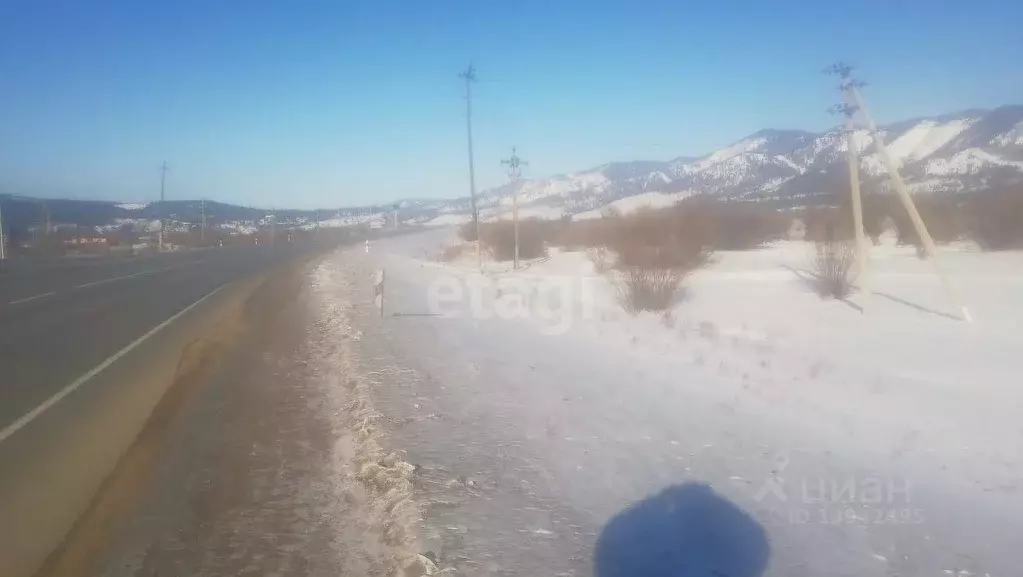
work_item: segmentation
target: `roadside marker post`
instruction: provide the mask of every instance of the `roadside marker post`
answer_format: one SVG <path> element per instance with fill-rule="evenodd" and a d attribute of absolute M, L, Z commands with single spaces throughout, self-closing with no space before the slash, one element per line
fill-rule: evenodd
<path fill-rule="evenodd" d="M 374 290 L 374 304 L 378 307 L 381 319 L 384 317 L 384 303 L 385 271 L 382 268 L 375 273 Z"/>

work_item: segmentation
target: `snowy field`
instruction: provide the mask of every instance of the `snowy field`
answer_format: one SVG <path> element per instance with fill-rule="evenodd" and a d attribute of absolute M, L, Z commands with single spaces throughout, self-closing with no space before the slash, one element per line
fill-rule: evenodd
<path fill-rule="evenodd" d="M 820 299 L 811 287 L 812 244 L 789 241 L 756 251 L 717 253 L 710 264 L 686 279 L 684 295 L 669 314 L 627 315 L 618 303 L 612 286 L 583 253 L 557 251 L 516 273 L 505 263 L 489 263 L 481 276 L 470 253 L 450 264 L 421 258 L 426 243 L 438 248 L 448 238 L 437 232 L 381 242 L 362 258 L 366 266 L 386 268 L 388 315 L 410 315 L 384 324 L 398 362 L 437 381 L 417 384 L 414 411 L 396 395 L 381 399 L 382 412 L 397 420 L 403 410 L 468 416 L 458 422 L 484 424 L 408 430 L 395 436 L 410 455 L 451 469 L 494 446 L 516 446 L 523 465 L 512 468 L 522 477 L 541 474 L 545 506 L 495 488 L 494 503 L 555 511 L 576 529 L 572 538 L 547 545 L 547 556 L 533 543 L 521 542 L 550 573 L 587 574 L 593 565 L 552 560 L 566 551 L 599 556 L 601 539 L 625 507 L 682 482 L 705 483 L 760 522 L 772 544 L 767 575 L 1012 575 L 1016 570 L 1012 536 L 1023 531 L 1023 503 L 1017 486 L 1023 477 L 1023 393 L 1020 389 L 1023 309 L 1023 253 L 982 253 L 965 246 L 943 248 L 939 261 L 975 319 L 962 322 L 928 261 L 918 259 L 913 248 L 874 246 L 870 264 L 872 295 L 855 294 L 846 301 Z M 462 549 L 495 556 L 489 525 L 481 523 L 477 543 Z M 513 529 L 492 539 L 507 540 L 506 562 L 518 563 Z M 477 468 L 504 471 L 510 465 L 480 458 Z M 423 449 L 422 443 L 431 436 L 447 450 Z M 482 513 L 481 505 L 463 510 L 466 517 Z"/>
<path fill-rule="evenodd" d="M 1023 252 L 982 253 L 967 245 L 943 249 L 939 261 L 970 310 L 975 322 L 963 322 L 929 261 L 918 259 L 913 247 L 881 246 L 873 248 L 869 267 L 872 295 L 855 294 L 845 301 L 822 299 L 814 292 L 812 269 L 813 249 L 811 243 L 783 242 L 762 250 L 717 253 L 710 264 L 686 280 L 678 303 L 669 315 L 645 313 L 635 316 L 625 313 L 607 276 L 597 274 L 586 253 L 553 251 L 552 256 L 514 275 L 508 263 L 488 263 L 482 309 L 494 309 L 493 320 L 524 318 L 550 334 L 590 341 L 602 346 L 628 350 L 639 359 L 661 360 L 681 356 L 681 362 L 704 365 L 742 381 L 744 391 L 823 433 L 862 442 L 867 438 L 888 452 L 941 453 L 941 467 L 960 466 L 966 474 L 974 464 L 1008 462 L 1023 454 L 1023 390 L 1021 386 L 1023 338 Z M 1023 469 L 1008 466 L 996 476 L 977 481 L 997 487 L 1023 477 Z M 471 277 L 476 263 L 468 253 L 458 263 L 437 265 Z M 571 307 L 548 312 L 543 302 L 566 301 Z M 525 294 L 520 308 L 514 293 Z"/>

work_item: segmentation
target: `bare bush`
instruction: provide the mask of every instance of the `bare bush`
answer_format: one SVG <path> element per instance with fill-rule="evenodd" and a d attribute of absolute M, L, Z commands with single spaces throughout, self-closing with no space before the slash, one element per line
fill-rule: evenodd
<path fill-rule="evenodd" d="M 853 238 L 852 214 L 848 208 L 825 206 L 823 207 L 811 207 L 806 209 L 803 214 L 806 230 L 805 239 L 810 241 L 817 242 L 839 240 L 848 240 Z"/>
<path fill-rule="evenodd" d="M 823 297 L 844 298 L 850 294 L 852 287 L 852 273 L 856 258 L 856 250 L 855 241 L 844 239 L 815 241 L 815 248 L 814 269 L 816 276 L 818 293 Z"/>
<path fill-rule="evenodd" d="M 501 220 L 493 222 L 483 223 L 480 230 L 482 241 L 490 250 L 496 260 L 501 261 L 513 260 L 515 253 L 515 242 L 514 223 L 509 220 Z M 538 258 L 546 255 L 545 240 L 550 233 L 551 224 L 537 219 L 527 219 L 519 221 L 519 258 L 524 259 Z"/>
<path fill-rule="evenodd" d="M 444 248 L 438 258 L 439 261 L 444 262 L 451 262 L 461 257 L 469 246 L 468 244 L 454 244 Z"/>
<path fill-rule="evenodd" d="M 580 248 L 603 247 L 607 246 L 612 240 L 614 228 L 618 219 L 603 219 L 588 219 L 569 222 L 552 238 L 552 242 L 569 250 Z"/>
<path fill-rule="evenodd" d="M 890 214 L 892 211 L 892 203 L 890 198 L 877 194 L 865 194 L 862 200 L 862 213 L 864 233 L 868 236 L 874 245 L 879 244 L 881 235 L 886 231 L 886 220 L 890 220 Z"/>
<path fill-rule="evenodd" d="M 756 248 L 767 242 L 784 237 L 790 224 L 790 217 L 771 209 L 748 204 L 729 203 L 698 198 L 680 202 L 676 207 L 657 209 L 642 209 L 627 215 L 614 212 L 614 216 L 570 222 L 553 239 L 556 244 L 567 247 L 588 247 L 607 246 L 615 249 L 640 246 L 667 248 L 672 245 L 700 246 L 702 250 L 742 250 Z"/>
<path fill-rule="evenodd" d="M 669 211 L 640 211 L 616 220 L 616 226 L 612 229 L 608 246 L 618 254 L 616 266 L 621 268 L 664 269 L 679 271 L 685 274 L 705 264 L 712 253 L 703 240 L 707 237 L 700 226 L 689 226 Z"/>
<path fill-rule="evenodd" d="M 477 226 L 475 221 L 471 220 L 463 224 L 459 228 L 459 233 L 460 237 L 469 242 L 475 242 L 477 239 Z"/>
<path fill-rule="evenodd" d="M 1010 250 L 1023 248 L 1023 191 L 1009 190 L 980 195 L 973 201 L 971 225 L 973 239 L 985 250 Z"/>
<path fill-rule="evenodd" d="M 966 206 L 956 199 L 951 197 L 914 197 L 914 203 L 930 235 L 936 244 L 948 243 L 969 236 L 970 220 Z M 922 243 L 907 211 L 900 205 L 891 209 L 891 216 L 896 226 L 899 244 L 921 247 Z"/>
<path fill-rule="evenodd" d="M 587 249 L 586 253 L 589 259 L 594 264 L 594 271 L 600 274 L 604 274 L 612 268 L 615 258 L 611 250 L 606 247 L 601 246 Z"/>
<path fill-rule="evenodd" d="M 679 204 L 675 209 L 682 221 L 681 225 L 691 228 L 698 228 L 703 238 L 703 244 L 716 250 L 749 250 L 758 248 L 769 242 L 786 237 L 791 223 L 791 216 L 766 207 L 748 203 L 731 203 L 695 197 Z"/>
<path fill-rule="evenodd" d="M 624 309 L 631 314 L 637 314 L 642 311 L 668 311 L 675 303 L 681 282 L 685 275 L 682 271 L 660 268 L 655 269 L 634 267 L 627 267 L 613 272 L 612 281 Z"/>

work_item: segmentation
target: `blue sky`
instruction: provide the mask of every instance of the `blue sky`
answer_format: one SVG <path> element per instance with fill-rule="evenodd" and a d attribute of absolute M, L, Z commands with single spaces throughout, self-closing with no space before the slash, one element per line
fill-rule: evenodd
<path fill-rule="evenodd" d="M 711 2 L 422 0 L 405 2 L 378 0 L 271 2 L 254 0 L 57 2 L 46 0 L 0 1 L 0 192 L 62 197 L 146 200 L 158 196 L 160 162 L 169 162 L 168 198 L 206 198 L 249 205 L 303 208 L 345 206 L 411 197 L 463 196 L 468 193 L 463 87 L 456 74 L 471 61 L 477 68 L 474 109 L 478 189 L 504 182 L 499 162 L 514 144 L 529 162 L 528 177 L 588 168 L 612 160 L 663 159 L 705 153 L 764 127 L 821 130 L 835 123 L 824 110 L 836 100 L 835 82 L 818 72 L 837 58 L 855 63 L 870 86 L 865 93 L 879 121 L 1023 102 L 1023 42 L 1019 33 L 1023 4 L 1004 1 Z"/>

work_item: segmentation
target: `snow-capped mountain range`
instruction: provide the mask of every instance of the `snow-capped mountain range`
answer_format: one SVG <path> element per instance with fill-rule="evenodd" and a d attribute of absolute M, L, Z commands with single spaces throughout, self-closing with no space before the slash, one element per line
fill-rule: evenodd
<path fill-rule="evenodd" d="M 483 219 L 510 217 L 513 192 L 517 191 L 521 217 L 556 219 L 570 214 L 575 219 L 599 217 L 611 208 L 624 213 L 644 206 L 664 208 L 692 195 L 703 194 L 731 200 L 768 201 L 790 206 L 832 201 L 848 189 L 844 132 L 839 127 L 820 133 L 792 130 L 765 129 L 701 157 L 681 157 L 666 161 L 614 162 L 583 171 L 521 181 L 480 192 L 478 201 Z M 991 110 L 972 110 L 894 123 L 879 130 L 905 181 L 915 193 L 956 193 L 1013 187 L 1023 193 L 1023 105 L 1010 105 Z M 466 197 L 451 199 L 406 198 L 395 203 L 337 209 L 271 211 L 198 200 L 151 203 L 127 203 L 49 199 L 44 202 L 53 221 L 105 228 L 122 226 L 129 220 L 144 227 L 156 218 L 195 224 L 203 211 L 209 222 L 252 228 L 271 214 L 277 223 L 300 227 L 325 227 L 373 224 L 388 221 L 396 208 L 399 221 L 406 224 L 447 225 L 471 221 L 471 200 Z M 860 129 L 853 134 L 859 156 L 861 181 L 866 192 L 887 190 L 887 174 L 868 131 Z M 5 225 L 13 231 L 26 230 L 38 221 L 40 200 L 3 193 Z"/>
<path fill-rule="evenodd" d="M 728 199 L 785 201 L 798 204 L 803 199 L 837 193 L 847 188 L 846 141 L 841 126 L 822 133 L 766 129 L 699 158 L 678 158 L 668 161 L 615 162 L 584 171 L 521 181 L 515 185 L 524 216 L 556 217 L 565 214 L 592 216 L 610 203 L 624 209 L 645 204 L 664 205 L 693 194 L 706 194 Z M 962 192 L 1023 182 L 1023 106 L 1013 105 L 991 110 L 969 110 L 935 117 L 914 119 L 879 128 L 890 155 L 898 162 L 903 178 L 915 192 Z M 861 180 L 867 190 L 881 191 L 887 188 L 887 174 L 868 131 L 858 128 L 853 137 L 860 161 Z M 510 184 L 482 192 L 480 202 L 492 216 L 508 213 L 514 186 Z M 468 210 L 468 199 L 459 199 L 436 208 L 449 219 Z"/>

